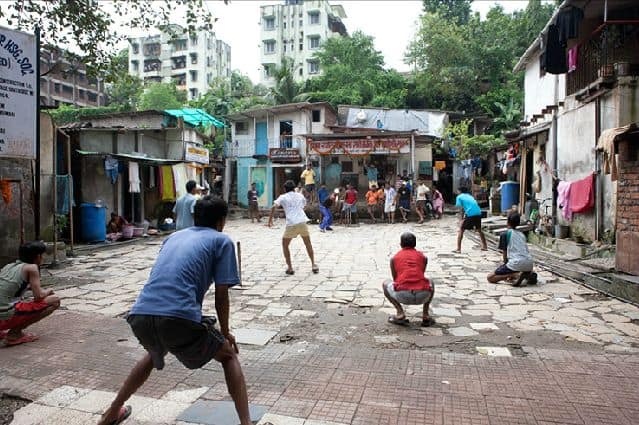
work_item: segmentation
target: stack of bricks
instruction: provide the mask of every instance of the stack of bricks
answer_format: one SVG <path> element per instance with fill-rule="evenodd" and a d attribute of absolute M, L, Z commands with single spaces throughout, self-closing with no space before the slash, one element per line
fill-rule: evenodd
<path fill-rule="evenodd" d="M 616 269 L 630 274 L 639 275 L 639 229 L 639 139 L 627 136 L 618 142 L 618 176 L 617 199 L 617 210 L 616 219 L 617 227 L 616 240 L 617 244 L 616 251 Z"/>

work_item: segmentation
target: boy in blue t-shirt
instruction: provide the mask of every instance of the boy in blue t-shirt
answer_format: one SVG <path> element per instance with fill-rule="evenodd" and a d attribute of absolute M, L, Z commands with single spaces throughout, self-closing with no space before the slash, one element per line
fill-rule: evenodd
<path fill-rule="evenodd" d="M 457 239 L 457 248 L 455 252 L 460 253 L 461 251 L 461 245 L 464 231 L 475 229 L 478 231 L 481 242 L 481 251 L 487 251 L 487 245 L 485 237 L 481 228 L 481 210 L 477 202 L 472 195 L 469 194 L 468 188 L 464 187 L 460 187 L 460 193 L 457 197 L 455 206 L 461 208 L 462 219 Z"/>
<path fill-rule="evenodd" d="M 228 288 L 240 283 L 233 242 L 223 231 L 228 211 L 227 202 L 207 196 L 196 202 L 194 209 L 194 226 L 174 233 L 165 240 L 148 280 L 131 310 L 127 319 L 135 335 L 147 353 L 131 371 L 110 407 L 102 416 L 99 425 L 104 425 L 123 422 L 131 413 L 131 407 L 123 405 L 148 378 L 153 368 L 160 370 L 164 368 L 164 358 L 169 352 L 189 369 L 200 368 L 213 359 L 221 363 L 224 370 L 228 389 L 233 400 L 242 425 L 251 425 L 246 387 L 238 356 L 237 344 L 229 329 L 229 303 Z M 221 331 L 213 327 L 213 319 L 202 316 L 202 301 L 212 283 L 215 283 L 215 304 Z"/>

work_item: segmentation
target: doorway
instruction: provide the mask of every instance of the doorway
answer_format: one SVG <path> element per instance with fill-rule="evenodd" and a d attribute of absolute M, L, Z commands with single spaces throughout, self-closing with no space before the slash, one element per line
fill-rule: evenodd
<path fill-rule="evenodd" d="M 256 139 L 256 145 L 255 154 L 264 156 L 268 155 L 268 139 L 267 128 L 267 124 L 264 120 L 264 122 L 257 122 L 255 131 Z"/>

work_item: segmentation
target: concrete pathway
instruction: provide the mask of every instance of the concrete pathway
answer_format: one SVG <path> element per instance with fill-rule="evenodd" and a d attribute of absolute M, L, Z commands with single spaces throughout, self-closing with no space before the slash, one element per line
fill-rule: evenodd
<path fill-rule="evenodd" d="M 520 288 L 488 284 L 484 276 L 498 265 L 498 254 L 478 251 L 471 240 L 465 240 L 463 254 L 453 254 L 456 220 L 449 218 L 420 225 L 363 225 L 348 228 L 336 226 L 334 232 L 321 233 L 313 226 L 312 239 L 321 273 L 312 274 L 301 240 L 292 241 L 295 276 L 285 276 L 280 244 L 283 221 L 274 229 L 244 221 L 229 221 L 226 231 L 242 245 L 243 287 L 232 292 L 232 327 L 243 340 L 241 356 L 248 383 L 251 403 L 269 406 L 268 420 L 275 424 L 357 423 L 479 423 L 632 423 L 639 411 L 639 355 L 639 309 L 542 272 L 539 285 Z M 14 424 L 91 423 L 117 389 L 136 359 L 143 353 L 122 318 L 143 286 L 160 246 L 160 240 L 150 239 L 72 259 L 70 266 L 43 273 L 44 279 L 57 282 L 65 309 L 34 329 L 42 338 L 33 344 L 0 350 L 0 387 L 36 401 L 17 412 Z M 196 400 L 228 400 L 221 369 L 214 363 L 199 371 L 189 371 L 171 358 L 165 371 L 155 372 L 133 402 L 134 414 L 127 423 L 176 423 L 176 417 Z M 428 274 L 437 283 L 432 315 L 437 323 L 431 328 L 418 327 L 420 308 L 409 308 L 410 327 L 396 327 L 385 322 L 393 310 L 384 299 L 380 288 L 382 280 L 389 277 L 388 260 L 399 248 L 399 235 L 408 229 L 417 235 L 419 248 L 429 256 Z M 204 301 L 205 313 L 214 313 L 212 292 Z"/>

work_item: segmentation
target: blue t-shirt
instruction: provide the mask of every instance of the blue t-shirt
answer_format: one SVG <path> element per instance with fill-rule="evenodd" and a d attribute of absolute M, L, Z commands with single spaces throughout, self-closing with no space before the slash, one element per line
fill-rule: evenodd
<path fill-rule="evenodd" d="M 481 210 L 476 200 L 471 195 L 466 193 L 462 193 L 457 196 L 456 201 L 456 207 L 462 207 L 464 210 L 466 218 L 467 217 L 481 216 Z"/>
<path fill-rule="evenodd" d="M 178 198 L 172 212 L 176 214 L 176 230 L 180 230 L 194 225 L 194 220 L 193 215 L 194 211 L 194 207 L 197 200 L 194 195 L 188 193 Z"/>
<path fill-rule="evenodd" d="M 378 171 L 376 167 L 370 167 L 368 168 L 367 169 L 367 177 L 370 183 L 371 182 L 377 182 L 378 178 Z"/>
<path fill-rule="evenodd" d="M 321 204 L 325 203 L 324 202 L 330 195 L 327 189 L 325 188 L 320 188 L 318 192 L 319 203 Z"/>
<path fill-rule="evenodd" d="M 207 227 L 191 227 L 173 234 L 165 240 L 148 279 L 129 314 L 152 315 L 174 317 L 200 322 L 203 299 L 211 284 L 233 286 L 240 282 L 238 274 L 234 245 L 232 241 L 227 235 Z"/>

